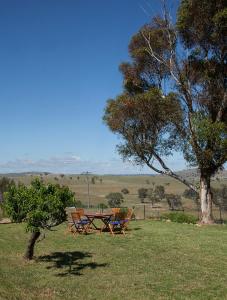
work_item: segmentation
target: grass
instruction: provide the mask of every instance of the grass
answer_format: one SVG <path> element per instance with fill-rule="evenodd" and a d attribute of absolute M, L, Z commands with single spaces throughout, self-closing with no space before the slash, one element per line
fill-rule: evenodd
<path fill-rule="evenodd" d="M 227 263 L 226 259 L 227 247 L 227 226 L 221 225 L 206 227 L 199 227 L 192 225 L 151 221 L 132 221 L 127 236 L 118 235 L 111 237 L 108 233 L 98 234 L 81 235 L 76 238 L 70 235 L 64 235 L 65 225 L 59 226 L 56 231 L 46 233 L 46 238 L 37 244 L 35 251 L 35 261 L 25 262 L 22 257 L 28 237 L 24 230 L 24 226 L 16 224 L 0 225 L 0 300 L 67 299 L 100 300 L 105 299 L 118 300 L 139 299 L 143 300 L 160 299 L 227 299 Z"/>

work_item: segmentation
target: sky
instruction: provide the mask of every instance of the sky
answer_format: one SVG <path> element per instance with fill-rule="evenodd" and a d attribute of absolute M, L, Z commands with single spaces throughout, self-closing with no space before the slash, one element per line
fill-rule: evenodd
<path fill-rule="evenodd" d="M 128 60 L 128 44 L 132 35 L 156 13 L 160 11 L 160 0 L 4 0 L 0 0 L 0 99 L 1 103 L 0 130 L 1 145 L 0 150 L 0 173 L 32 171 L 47 171 L 57 173 L 79 173 L 87 171 L 99 174 L 122 174 L 153 173 L 147 168 L 142 168 L 129 163 L 123 163 L 116 150 L 116 145 L 120 142 L 119 138 L 109 131 L 102 120 L 107 99 L 116 97 L 122 90 L 122 77 L 118 68 L 120 63 Z M 168 161 L 169 166 L 178 171 L 186 167 L 183 158 L 176 152 Z M 171 8 L 173 12 L 176 7 L 173 3 Z"/>

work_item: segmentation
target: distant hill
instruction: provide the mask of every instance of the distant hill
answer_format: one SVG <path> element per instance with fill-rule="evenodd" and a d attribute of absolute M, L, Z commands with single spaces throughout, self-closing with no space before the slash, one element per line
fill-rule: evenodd
<path fill-rule="evenodd" d="M 0 173 L 0 176 L 3 177 L 3 176 L 8 177 L 19 177 L 33 175 L 48 175 L 52 173 L 48 172 L 37 172 L 33 171 L 35 172 L 27 172 L 11 173 Z"/>
<path fill-rule="evenodd" d="M 178 174 L 184 178 L 193 179 L 198 178 L 200 173 L 198 169 L 194 168 L 195 169 L 188 169 L 176 172 L 178 173 L 176 174 Z M 227 170 L 222 170 L 224 171 L 220 171 L 213 177 L 218 178 L 227 178 Z"/>
<path fill-rule="evenodd" d="M 39 175 L 58 175 L 61 173 L 56 174 L 49 172 L 38 172 L 34 171 L 33 172 L 29 172 L 9 173 L 0 174 L 0 177 L 4 177 L 2 176 L 9 177 L 18 177 L 29 176 L 34 175 L 32 176 Z M 194 179 L 198 179 L 199 177 L 199 170 L 195 168 L 193 169 L 188 169 L 182 170 L 177 172 L 180 176 L 184 178 L 188 178 L 189 180 Z M 140 177 L 147 176 L 161 176 L 158 174 L 101 174 L 97 174 L 93 173 L 89 175 L 106 176 L 131 176 L 142 176 Z M 225 168 L 225 170 L 218 172 L 215 176 L 215 178 L 226 178 L 227 180 L 227 171 Z M 82 175 L 80 174 L 66 174 L 64 175 L 71 176 Z"/>

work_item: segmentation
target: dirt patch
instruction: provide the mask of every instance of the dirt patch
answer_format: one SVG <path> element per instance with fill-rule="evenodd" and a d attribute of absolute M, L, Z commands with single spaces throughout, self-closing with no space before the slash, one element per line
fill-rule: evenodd
<path fill-rule="evenodd" d="M 4 218 L 0 220 L 0 224 L 7 224 L 11 223 L 11 220 L 8 218 Z"/>

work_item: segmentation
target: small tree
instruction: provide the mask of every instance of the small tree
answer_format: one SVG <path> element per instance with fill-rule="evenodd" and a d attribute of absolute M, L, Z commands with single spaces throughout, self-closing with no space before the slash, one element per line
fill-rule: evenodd
<path fill-rule="evenodd" d="M 122 194 L 118 192 L 112 192 L 114 193 L 109 193 L 106 197 L 106 198 L 108 201 L 109 206 L 112 207 L 117 207 L 121 206 L 121 205 L 123 201 L 123 199 L 124 199 Z"/>
<path fill-rule="evenodd" d="M 161 199 L 165 198 L 165 190 L 164 186 L 160 185 L 159 185 L 155 187 L 155 193 L 159 199 L 159 200 L 163 200 Z"/>
<path fill-rule="evenodd" d="M 150 201 L 151 201 L 152 205 L 152 207 L 155 203 L 161 201 L 164 197 L 165 199 L 165 190 L 164 186 L 160 185 L 153 188 L 148 189 L 147 196 Z"/>
<path fill-rule="evenodd" d="M 183 208 L 181 200 L 181 196 L 179 195 L 170 194 L 166 194 L 165 196 L 170 210 L 183 210 Z"/>
<path fill-rule="evenodd" d="M 10 187 L 9 191 L 4 194 L 5 198 L 4 207 L 12 221 L 20 223 L 24 221 L 27 225 L 26 230 L 32 233 L 27 246 L 27 249 L 25 253 L 24 258 L 29 260 L 33 258 L 34 248 L 36 242 L 40 235 L 42 230 L 51 228 L 60 224 L 66 220 L 66 213 L 65 208 L 72 205 L 74 201 L 74 194 L 70 191 L 68 187 L 61 187 L 58 185 L 50 184 L 46 185 L 38 179 L 35 179 L 28 188 L 24 184 L 14 185 Z"/>
<path fill-rule="evenodd" d="M 183 197 L 194 201 L 198 209 L 199 209 L 200 205 L 199 201 L 199 197 L 198 192 L 197 194 L 194 190 L 190 189 L 186 189 L 183 193 L 182 195 Z"/>
<path fill-rule="evenodd" d="M 124 194 L 129 194 L 129 190 L 126 188 L 124 188 L 120 191 Z"/>
<path fill-rule="evenodd" d="M 94 184 L 95 184 L 95 177 L 92 177 L 91 179 L 91 183 Z"/>
<path fill-rule="evenodd" d="M 147 193 L 147 197 L 151 202 L 153 207 L 155 203 L 159 201 L 159 200 L 153 188 L 149 188 L 151 189 L 148 189 Z"/>
<path fill-rule="evenodd" d="M 138 188 L 138 196 L 142 203 L 144 202 L 144 200 L 147 196 L 148 189 L 144 188 L 140 188 L 139 190 Z"/>

